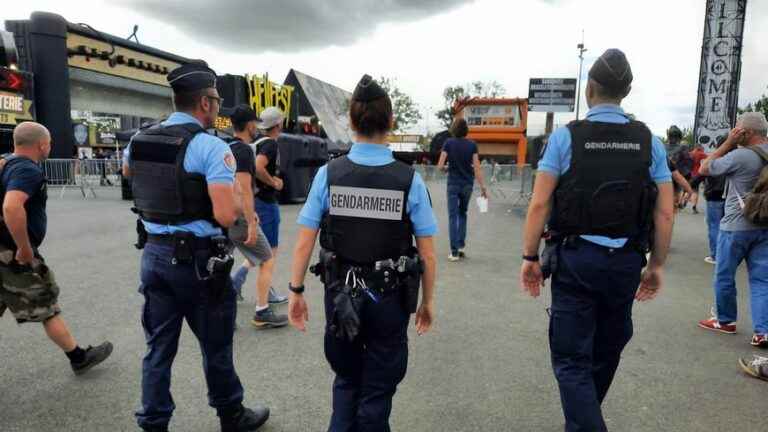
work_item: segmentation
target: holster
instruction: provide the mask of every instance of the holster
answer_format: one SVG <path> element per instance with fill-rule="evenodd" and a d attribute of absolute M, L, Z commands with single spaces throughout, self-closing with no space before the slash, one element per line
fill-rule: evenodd
<path fill-rule="evenodd" d="M 206 264 L 206 268 L 210 276 L 209 283 L 213 300 L 219 302 L 230 283 L 230 273 L 234 264 L 234 258 L 232 254 L 232 243 L 226 235 L 216 236 L 211 238 L 211 255 Z"/>
<path fill-rule="evenodd" d="M 341 266 L 340 261 L 335 253 L 324 249 L 321 249 L 319 253 L 319 262 L 312 266 L 311 265 L 310 271 L 321 279 L 321 280 L 326 286 L 341 279 Z"/>
<path fill-rule="evenodd" d="M 556 273 L 559 265 L 559 251 L 564 240 L 562 236 L 550 235 L 545 240 L 545 245 L 541 255 L 541 268 L 544 280 L 548 279 Z"/>
<path fill-rule="evenodd" d="M 418 307 L 419 289 L 420 289 L 422 276 L 424 272 L 424 265 L 418 254 L 407 260 L 409 261 L 405 267 L 405 271 L 401 274 L 401 278 L 403 285 L 401 289 L 401 294 L 402 304 L 405 310 L 412 314 L 416 312 Z"/>

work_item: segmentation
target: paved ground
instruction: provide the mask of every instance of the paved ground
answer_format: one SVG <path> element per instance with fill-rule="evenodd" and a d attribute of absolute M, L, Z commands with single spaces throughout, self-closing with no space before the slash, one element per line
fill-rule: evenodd
<path fill-rule="evenodd" d="M 518 275 L 522 210 L 512 208 L 510 198 L 492 201 L 490 214 L 482 215 L 471 209 L 469 259 L 462 263 L 448 263 L 444 184 L 430 185 L 441 226 L 437 325 L 433 333 L 420 337 L 412 334 L 409 372 L 395 399 L 392 423 L 395 431 L 562 431 L 562 418 L 556 386 L 549 366 L 546 307 L 550 299 L 531 300 L 518 292 Z M 89 431 L 135 431 L 133 413 L 139 402 L 140 361 L 145 348 L 139 320 L 141 298 L 137 291 L 138 252 L 132 247 L 134 222 L 127 203 L 118 201 L 116 191 L 99 191 L 99 198 L 83 200 L 76 191 L 67 191 L 62 200 L 54 193 L 49 202 L 51 230 L 43 251 L 61 283 L 64 315 L 82 344 L 95 343 L 109 338 L 117 348 L 111 359 L 87 376 L 74 378 L 63 355 L 48 341 L 39 325 L 16 326 L 9 316 L 0 319 L 0 428 L 5 432 Z M 713 268 L 701 260 L 706 254 L 704 215 L 683 214 L 677 222 L 665 293 L 654 302 L 635 307 L 636 335 L 626 350 L 620 371 L 603 409 L 612 431 L 763 431 L 768 384 L 742 376 L 735 359 L 756 352 L 748 344 L 750 329 L 744 275 L 740 274 L 742 317 L 738 336 L 713 335 L 695 327 L 696 320 L 707 317 L 711 301 L 710 277 Z M 321 284 L 308 278 L 311 321 L 306 335 L 286 329 L 258 332 L 249 327 L 253 295 L 240 307 L 236 337 L 236 363 L 246 390 L 246 402 L 265 401 L 272 409 L 272 418 L 263 431 L 322 431 L 328 425 L 331 375 L 322 353 Z M 189 432 L 218 430 L 215 414 L 207 405 L 198 349 L 192 334 L 186 328 L 174 371 L 173 392 L 177 407 L 172 430 Z M 298 205 L 283 208 L 282 244 L 275 287 L 285 287 Z"/>

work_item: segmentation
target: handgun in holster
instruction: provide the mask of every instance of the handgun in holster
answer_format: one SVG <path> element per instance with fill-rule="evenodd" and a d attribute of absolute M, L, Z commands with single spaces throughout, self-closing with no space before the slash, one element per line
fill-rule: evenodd
<path fill-rule="evenodd" d="M 403 308 L 411 314 L 415 313 L 418 307 L 419 290 L 421 285 L 421 279 L 424 272 L 424 264 L 419 255 L 415 254 L 411 257 L 401 257 L 398 266 L 398 271 L 403 282 L 403 287 L 401 290 L 401 297 Z"/>
<path fill-rule="evenodd" d="M 211 238 L 211 255 L 207 262 L 206 267 L 212 281 L 211 288 L 213 291 L 213 298 L 219 300 L 227 287 L 230 279 L 230 273 L 234 263 L 234 257 L 232 254 L 232 243 L 226 235 L 219 235 Z"/>
<path fill-rule="evenodd" d="M 554 275 L 557 271 L 559 263 L 559 249 L 563 243 L 564 239 L 562 236 L 549 232 L 544 235 L 545 245 L 541 255 L 541 267 L 543 278 L 543 280 L 546 280 Z"/>

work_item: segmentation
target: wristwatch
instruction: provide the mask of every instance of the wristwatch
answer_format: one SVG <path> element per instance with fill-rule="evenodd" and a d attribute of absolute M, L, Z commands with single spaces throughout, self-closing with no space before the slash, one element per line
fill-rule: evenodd
<path fill-rule="evenodd" d="M 523 260 L 533 262 L 538 262 L 539 260 L 539 255 L 523 255 L 522 258 Z"/>
<path fill-rule="evenodd" d="M 292 286 L 289 282 L 288 290 L 292 292 L 298 294 L 303 294 L 305 290 L 305 286 L 303 284 L 297 287 Z"/>

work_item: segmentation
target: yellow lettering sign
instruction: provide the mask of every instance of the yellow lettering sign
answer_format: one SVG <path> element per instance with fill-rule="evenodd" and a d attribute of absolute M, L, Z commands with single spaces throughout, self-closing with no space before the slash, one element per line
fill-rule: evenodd
<path fill-rule="evenodd" d="M 257 76 L 250 77 L 246 75 L 246 79 L 248 83 L 250 103 L 255 112 L 259 114 L 269 107 L 276 107 L 282 111 L 287 117 L 290 115 L 291 105 L 294 88 L 292 86 L 276 84 L 268 80 L 268 74 L 261 77 Z"/>

